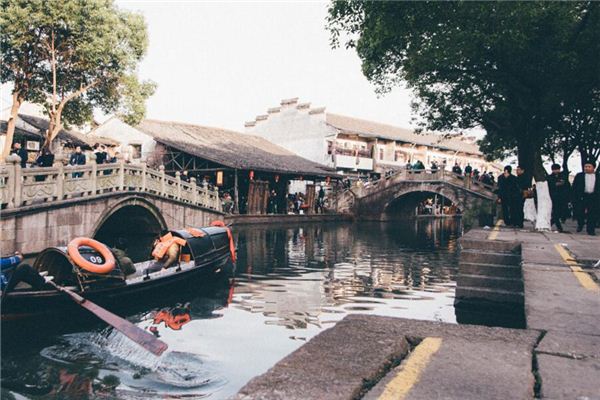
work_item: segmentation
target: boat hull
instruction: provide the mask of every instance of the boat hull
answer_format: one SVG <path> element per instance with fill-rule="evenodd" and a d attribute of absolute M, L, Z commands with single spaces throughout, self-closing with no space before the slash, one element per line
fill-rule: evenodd
<path fill-rule="evenodd" d="M 187 292 L 204 283 L 215 280 L 217 276 L 227 273 L 231 266 L 230 256 L 228 252 L 222 252 L 206 262 L 195 267 L 170 274 L 163 277 L 158 277 L 131 284 L 103 288 L 82 293 L 83 297 L 116 314 L 124 315 L 134 309 L 146 310 L 154 304 L 160 302 L 161 298 L 172 297 L 173 294 Z M 3 330 L 11 325 L 33 322 L 37 325 L 67 325 L 78 319 L 85 319 L 91 315 L 64 294 L 53 290 L 34 292 L 14 292 L 7 295 L 2 299 L 1 317 Z"/>

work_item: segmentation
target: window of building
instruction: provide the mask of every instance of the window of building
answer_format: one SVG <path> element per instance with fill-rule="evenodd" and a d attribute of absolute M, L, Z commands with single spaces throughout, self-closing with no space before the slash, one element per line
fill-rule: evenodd
<path fill-rule="evenodd" d="M 132 151 L 132 159 L 140 159 L 142 155 L 142 148 L 141 144 L 133 144 L 131 145 Z"/>

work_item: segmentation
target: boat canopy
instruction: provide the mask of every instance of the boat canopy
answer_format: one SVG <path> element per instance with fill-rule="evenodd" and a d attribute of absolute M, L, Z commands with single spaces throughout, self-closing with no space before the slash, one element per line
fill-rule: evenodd
<path fill-rule="evenodd" d="M 186 245 L 182 250 L 182 255 L 190 254 L 196 265 L 200 264 L 206 256 L 216 250 L 222 250 L 223 247 L 229 246 L 229 241 L 226 228 L 220 227 L 204 227 L 202 228 L 198 228 L 175 230 L 168 231 L 174 236 L 180 237 L 186 241 Z M 199 233 L 204 235 L 200 237 Z"/>

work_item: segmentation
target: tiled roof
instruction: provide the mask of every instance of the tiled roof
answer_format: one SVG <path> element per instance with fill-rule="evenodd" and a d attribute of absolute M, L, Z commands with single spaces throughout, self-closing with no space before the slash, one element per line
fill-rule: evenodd
<path fill-rule="evenodd" d="M 476 144 L 467 142 L 456 136 L 451 137 L 429 133 L 418 134 L 409 129 L 402 128 L 390 125 L 331 113 L 326 113 L 326 123 L 331 126 L 345 133 L 357 134 L 368 137 L 379 138 L 435 147 L 448 150 L 464 152 L 476 155 L 482 154 Z"/>
<path fill-rule="evenodd" d="M 320 176 L 335 176 L 335 171 L 322 165 L 303 158 L 261 137 L 218 128 L 194 125 L 183 123 L 145 119 L 135 128 L 150 135 L 158 142 L 219 164 L 232 168 L 258 170 L 287 174 L 294 174 Z"/>

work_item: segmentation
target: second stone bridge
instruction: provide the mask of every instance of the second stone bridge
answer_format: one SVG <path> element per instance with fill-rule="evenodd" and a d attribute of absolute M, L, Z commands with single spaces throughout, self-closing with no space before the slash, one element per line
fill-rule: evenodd
<path fill-rule="evenodd" d="M 441 170 L 433 171 L 428 170 L 412 171 L 404 170 L 370 184 L 352 187 L 338 197 L 338 209 L 345 212 L 349 212 L 361 219 L 382 221 L 407 217 L 416 215 L 414 211 L 420 202 L 435 195 L 448 200 L 459 209 L 461 214 L 470 217 L 477 217 L 481 215 L 489 215 L 493 212 L 494 196 L 493 187 L 460 175 Z"/>

